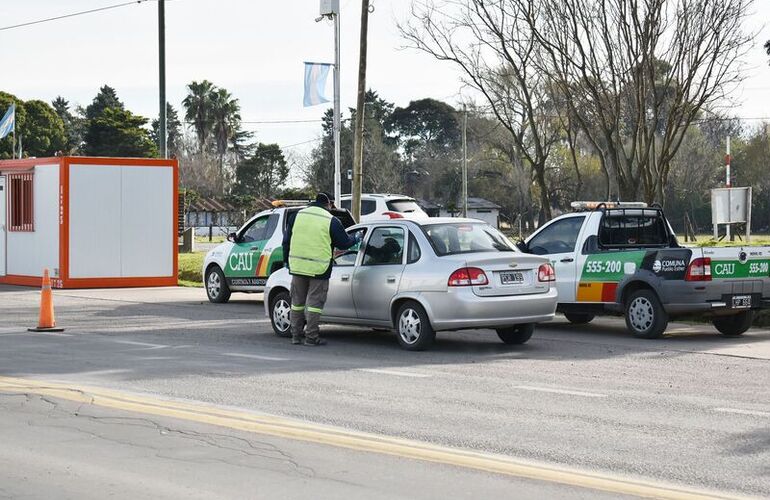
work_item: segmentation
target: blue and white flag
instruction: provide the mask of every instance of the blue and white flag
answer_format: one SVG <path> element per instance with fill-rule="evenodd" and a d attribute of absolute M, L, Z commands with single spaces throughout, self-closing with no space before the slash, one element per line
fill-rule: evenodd
<path fill-rule="evenodd" d="M 9 134 L 14 131 L 15 123 L 15 104 L 11 104 L 8 110 L 0 121 L 0 139 L 5 138 Z"/>
<path fill-rule="evenodd" d="M 330 102 L 324 95 L 324 90 L 326 85 L 326 81 L 331 65 L 326 63 L 317 63 L 305 62 L 304 95 L 304 107 Z"/>

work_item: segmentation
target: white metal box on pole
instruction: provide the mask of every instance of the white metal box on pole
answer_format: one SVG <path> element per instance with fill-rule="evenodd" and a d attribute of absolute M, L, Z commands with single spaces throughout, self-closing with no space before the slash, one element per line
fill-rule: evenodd
<path fill-rule="evenodd" d="M 713 224 L 714 238 L 718 239 L 718 225 L 725 225 L 729 228 L 731 224 L 745 223 L 746 227 L 746 236 L 747 242 L 750 241 L 750 231 L 752 196 L 752 187 L 739 187 L 737 188 L 717 188 L 711 190 L 712 226 Z"/>

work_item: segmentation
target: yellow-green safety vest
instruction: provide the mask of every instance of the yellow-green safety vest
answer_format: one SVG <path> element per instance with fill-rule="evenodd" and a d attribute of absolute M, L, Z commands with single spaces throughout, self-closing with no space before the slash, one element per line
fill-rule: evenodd
<path fill-rule="evenodd" d="M 322 275 L 327 271 L 332 259 L 332 242 L 330 234 L 330 229 L 333 216 L 326 210 L 320 207 L 310 206 L 298 212 L 293 226 L 289 252 L 289 268 L 292 274 L 314 277 Z"/>

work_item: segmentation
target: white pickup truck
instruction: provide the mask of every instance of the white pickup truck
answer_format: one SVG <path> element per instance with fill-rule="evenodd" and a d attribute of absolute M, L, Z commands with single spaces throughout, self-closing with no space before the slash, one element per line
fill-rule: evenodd
<path fill-rule="evenodd" d="M 556 271 L 556 285 L 559 297 L 557 310 L 573 323 L 588 323 L 598 314 L 622 314 L 630 331 L 639 338 L 656 338 L 662 336 L 671 317 L 699 315 L 710 318 L 717 330 L 726 336 L 739 336 L 750 328 L 755 310 L 770 307 L 770 247 L 751 246 L 731 247 L 686 247 L 679 244 L 662 210 L 641 204 L 620 204 L 575 202 L 573 209 L 595 209 L 563 215 L 550 221 L 518 245 L 522 251 L 549 257 Z"/>

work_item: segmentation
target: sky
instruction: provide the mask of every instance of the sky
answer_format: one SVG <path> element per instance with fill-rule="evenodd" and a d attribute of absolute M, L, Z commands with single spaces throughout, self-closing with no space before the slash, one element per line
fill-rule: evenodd
<path fill-rule="evenodd" d="M 318 120 L 308 123 L 245 123 L 244 127 L 255 132 L 257 141 L 277 144 L 302 154 L 313 147 L 321 132 L 320 118 L 332 104 L 303 108 L 303 61 L 333 62 L 333 24 L 326 20 L 317 23 L 319 0 L 166 0 L 167 100 L 179 109 L 189 81 L 207 79 L 228 90 L 240 100 L 243 121 Z M 148 1 L 114 9 L 0 32 L 0 89 L 24 98 L 50 101 L 60 94 L 72 103 L 87 105 L 104 83 L 113 86 L 129 110 L 149 118 L 158 116 L 158 69 L 157 2 Z M 450 63 L 437 61 L 427 55 L 405 48 L 395 23 L 408 19 L 411 0 L 371 0 L 375 11 L 370 15 L 367 86 L 398 106 L 406 106 L 412 100 L 430 96 L 454 104 L 474 94 L 461 86 L 460 75 Z M 770 66 L 762 45 L 770 36 L 770 0 L 756 0 L 746 28 L 757 33 L 756 44 L 746 57 L 746 81 L 731 95 L 738 104 L 732 113 L 745 118 L 770 117 Z M 0 27 L 122 3 L 127 0 L 0 0 Z M 341 98 L 343 110 L 355 106 L 358 62 L 358 42 L 361 3 L 357 0 L 341 0 Z M 331 75 L 328 84 L 328 98 L 332 95 Z"/>

